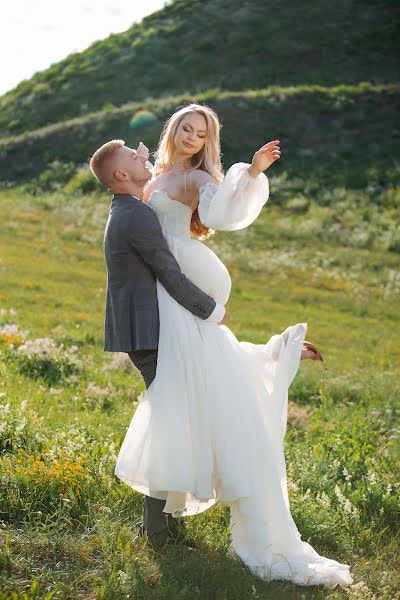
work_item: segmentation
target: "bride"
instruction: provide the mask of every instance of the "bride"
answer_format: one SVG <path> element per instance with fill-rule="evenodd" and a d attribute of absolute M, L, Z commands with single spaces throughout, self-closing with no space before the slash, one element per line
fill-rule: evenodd
<path fill-rule="evenodd" d="M 229 504 L 232 550 L 254 573 L 265 580 L 289 580 L 301 585 L 347 586 L 352 583 L 349 567 L 319 555 L 300 535 L 290 513 L 283 446 L 287 417 L 288 389 L 297 371 L 301 357 L 323 360 L 316 347 L 305 341 L 306 322 L 290 326 L 281 334 L 272 336 L 265 344 L 241 343 L 226 325 L 205 321 L 195 316 L 174 300 L 157 279 L 160 326 L 156 376 L 136 409 L 119 453 L 115 474 L 135 490 L 152 497 L 166 500 L 164 512 L 177 516 L 188 516 L 204 511 L 217 502 Z M 145 188 L 143 199 L 157 214 L 165 237 L 184 274 L 219 304 L 225 305 L 230 296 L 231 282 L 228 270 L 218 257 L 202 242 L 218 230 L 239 230 L 251 224 L 259 215 L 269 196 L 268 180 L 264 172 L 280 155 L 279 140 L 274 140 L 255 153 L 251 164 L 237 163 L 228 170 L 224 179 L 220 158 L 218 117 L 209 107 L 191 104 L 175 112 L 166 123 L 158 146 L 152 179 Z"/>

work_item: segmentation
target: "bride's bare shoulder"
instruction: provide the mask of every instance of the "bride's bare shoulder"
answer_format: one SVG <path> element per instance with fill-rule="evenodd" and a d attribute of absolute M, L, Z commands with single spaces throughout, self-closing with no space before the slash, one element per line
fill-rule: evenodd
<path fill-rule="evenodd" d="M 200 187 L 207 183 L 215 183 L 213 178 L 206 172 L 199 169 L 194 169 L 188 173 L 187 178 L 189 184 L 194 188 L 198 190 Z"/>

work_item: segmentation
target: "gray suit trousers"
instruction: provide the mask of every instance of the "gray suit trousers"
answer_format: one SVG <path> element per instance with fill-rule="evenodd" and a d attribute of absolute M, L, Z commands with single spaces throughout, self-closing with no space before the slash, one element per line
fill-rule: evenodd
<path fill-rule="evenodd" d="M 163 512 L 166 501 L 162 499 L 153 498 L 145 495 L 144 504 L 143 525 L 149 534 L 155 533 L 166 529 L 173 520 L 172 515 Z M 140 349 L 128 353 L 129 356 L 133 363 L 140 371 L 144 379 L 147 389 L 151 385 L 156 373 L 158 350 L 152 349 L 144 350 Z"/>

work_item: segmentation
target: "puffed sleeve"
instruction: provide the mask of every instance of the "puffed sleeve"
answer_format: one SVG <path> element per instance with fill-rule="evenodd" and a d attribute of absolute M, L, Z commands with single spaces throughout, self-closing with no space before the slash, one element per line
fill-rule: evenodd
<path fill-rule="evenodd" d="M 216 230 L 238 230 L 247 227 L 258 217 L 269 196 L 269 185 L 267 176 L 263 173 L 254 178 L 248 174 L 249 163 L 236 163 L 230 167 L 221 185 L 210 182 L 203 185 L 199 191 L 198 211 L 201 222 L 206 226 Z"/>

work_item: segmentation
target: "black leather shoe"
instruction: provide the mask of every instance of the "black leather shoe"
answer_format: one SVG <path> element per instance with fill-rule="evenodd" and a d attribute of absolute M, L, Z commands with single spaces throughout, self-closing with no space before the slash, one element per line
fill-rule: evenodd
<path fill-rule="evenodd" d="M 158 532 L 150 533 L 141 525 L 138 532 L 139 536 L 143 537 L 147 536 L 149 543 L 155 546 L 163 546 L 166 544 L 177 545 L 181 545 L 189 547 L 195 547 L 192 543 L 187 540 L 185 534 L 186 530 L 186 526 L 183 519 L 178 519 L 170 518 L 166 528 Z"/>

